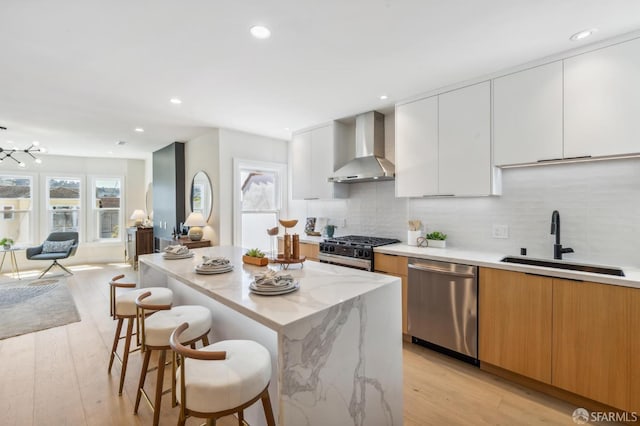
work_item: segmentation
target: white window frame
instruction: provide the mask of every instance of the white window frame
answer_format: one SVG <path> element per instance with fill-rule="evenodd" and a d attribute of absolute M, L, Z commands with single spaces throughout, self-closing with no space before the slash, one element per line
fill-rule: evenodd
<path fill-rule="evenodd" d="M 274 210 L 261 210 L 260 213 L 267 213 L 271 212 L 275 213 L 277 221 L 281 216 L 285 205 L 284 200 L 284 195 L 286 194 L 287 182 L 287 163 L 267 162 L 234 158 L 233 163 L 233 227 L 234 231 L 233 236 L 233 245 L 242 246 L 242 216 L 243 212 L 240 194 L 242 182 L 240 180 L 240 170 L 247 169 L 276 173 L 279 184 L 276 187 L 276 196 L 277 208 Z M 265 239 L 266 237 L 266 229 L 265 231 Z"/>
<path fill-rule="evenodd" d="M 0 173 L 1 176 L 20 178 L 29 178 L 31 182 L 31 206 L 29 210 L 11 210 L 11 214 L 22 213 L 28 213 L 30 227 L 28 231 L 28 239 L 27 244 L 32 244 L 36 243 L 36 237 L 38 234 L 38 224 L 36 218 L 36 213 L 39 207 L 38 199 L 38 183 L 37 174 L 33 173 L 22 173 L 18 171 L 11 171 L 4 173 Z M 3 215 L 6 213 L 2 210 Z"/>
<path fill-rule="evenodd" d="M 123 175 L 90 175 L 86 177 L 90 183 L 87 186 L 87 199 L 89 202 L 86 214 L 87 222 L 87 242 L 103 244 L 112 243 L 120 243 L 124 241 L 124 234 L 126 234 L 125 221 L 125 180 Z M 107 180 L 109 179 L 118 179 L 120 182 L 120 207 L 117 209 L 113 208 L 107 209 L 102 209 L 96 208 L 96 181 L 101 180 Z M 99 238 L 98 216 L 99 211 L 119 210 L 119 234 L 118 238 Z"/>
<path fill-rule="evenodd" d="M 51 211 L 49 208 L 49 179 L 62 179 L 79 180 L 80 182 L 79 194 L 80 200 L 80 205 L 78 217 L 78 226 L 79 242 L 85 241 L 86 229 L 86 194 L 85 196 L 86 179 L 84 175 L 63 173 L 47 173 L 42 175 L 41 182 L 42 182 L 43 194 L 42 198 L 43 200 L 41 225 L 41 240 L 44 240 L 53 230 L 49 229 L 49 216 Z"/>

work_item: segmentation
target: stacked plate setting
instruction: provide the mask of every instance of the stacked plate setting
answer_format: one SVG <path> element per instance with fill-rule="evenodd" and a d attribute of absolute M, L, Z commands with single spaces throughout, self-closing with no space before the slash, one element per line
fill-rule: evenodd
<path fill-rule="evenodd" d="M 184 259 L 189 258 L 194 256 L 193 252 L 190 251 L 188 247 L 180 245 L 171 245 L 164 248 L 163 258 L 169 260 Z"/>
<path fill-rule="evenodd" d="M 233 266 L 227 258 L 223 257 L 213 257 L 203 256 L 202 259 L 203 259 L 202 263 L 198 264 L 195 268 L 196 273 L 201 274 L 219 274 L 229 272 L 233 270 Z"/>
<path fill-rule="evenodd" d="M 286 294 L 295 291 L 299 289 L 299 282 L 295 280 L 290 274 L 279 273 L 270 269 L 269 271 L 254 276 L 254 281 L 251 282 L 249 287 L 252 292 L 256 294 L 268 296 Z"/>

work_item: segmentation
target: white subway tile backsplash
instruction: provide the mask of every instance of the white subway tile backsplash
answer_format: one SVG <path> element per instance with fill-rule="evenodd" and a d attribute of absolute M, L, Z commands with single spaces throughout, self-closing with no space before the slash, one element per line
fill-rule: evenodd
<path fill-rule="evenodd" d="M 395 198 L 394 182 L 374 182 L 350 184 L 350 198 L 345 200 L 308 202 L 306 215 L 311 216 L 346 219 L 346 227 L 336 229 L 336 235 L 357 234 L 396 238 L 406 242 L 407 220 L 420 219 L 428 232 L 437 230 L 448 234 L 448 246 L 519 255 L 520 247 L 526 247 L 530 257 L 551 257 L 554 238 L 550 233 L 551 212 L 558 209 L 561 216 L 561 241 L 564 246 L 573 248 L 575 253 L 565 255 L 566 259 L 615 265 L 640 267 L 640 159 L 625 159 L 508 169 L 502 170 L 503 195 L 499 197 L 415 199 Z M 493 239 L 492 224 L 504 224 L 509 226 L 509 239 Z"/>

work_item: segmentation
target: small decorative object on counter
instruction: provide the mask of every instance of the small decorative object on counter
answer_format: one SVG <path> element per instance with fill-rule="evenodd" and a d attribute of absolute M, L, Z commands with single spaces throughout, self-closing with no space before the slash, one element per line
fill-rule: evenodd
<path fill-rule="evenodd" d="M 14 240 L 10 238 L 5 238 L 7 237 L 1 239 L 0 241 L 0 245 L 3 246 L 4 249 L 7 250 L 11 249 L 12 245 L 14 244 Z"/>
<path fill-rule="evenodd" d="M 269 262 L 268 258 L 266 258 L 263 252 L 256 248 L 247 251 L 243 257 L 243 262 L 249 264 L 260 266 L 266 266 Z"/>
<path fill-rule="evenodd" d="M 447 235 L 442 233 L 438 231 L 433 232 L 428 234 L 424 237 L 426 238 L 428 247 L 445 248 L 446 246 L 446 241 Z"/>
<path fill-rule="evenodd" d="M 295 233 L 292 237 L 292 258 L 295 259 L 299 259 L 299 251 L 300 247 L 299 242 L 299 235 Z"/>
<path fill-rule="evenodd" d="M 326 235 L 329 238 L 333 238 L 335 230 L 338 227 L 335 225 L 326 225 L 325 229 Z"/>
<path fill-rule="evenodd" d="M 311 236 L 319 236 L 322 234 L 319 232 L 315 231 L 316 222 L 316 218 L 314 217 L 310 217 L 306 218 L 305 230 L 305 234 Z"/>
<path fill-rule="evenodd" d="M 268 235 L 269 235 L 270 243 L 270 258 L 274 260 L 277 256 L 277 236 L 279 232 L 279 227 L 277 226 L 266 230 Z"/>
<path fill-rule="evenodd" d="M 286 234 L 285 233 L 284 238 L 283 256 L 285 260 L 289 260 L 291 256 L 291 246 L 292 242 L 290 234 Z"/>
<path fill-rule="evenodd" d="M 407 244 L 411 246 L 418 246 L 418 239 L 421 235 L 422 222 L 419 220 L 409 220 L 408 223 L 409 228 L 407 235 Z"/>

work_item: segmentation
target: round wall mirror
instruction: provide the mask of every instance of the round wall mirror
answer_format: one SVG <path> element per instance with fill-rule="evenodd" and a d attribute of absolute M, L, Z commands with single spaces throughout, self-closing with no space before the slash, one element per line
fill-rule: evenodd
<path fill-rule="evenodd" d="M 200 212 L 207 221 L 209 220 L 212 210 L 213 202 L 213 195 L 212 186 L 208 176 L 204 171 L 198 171 L 194 176 L 191 186 L 190 205 L 192 212 Z"/>

